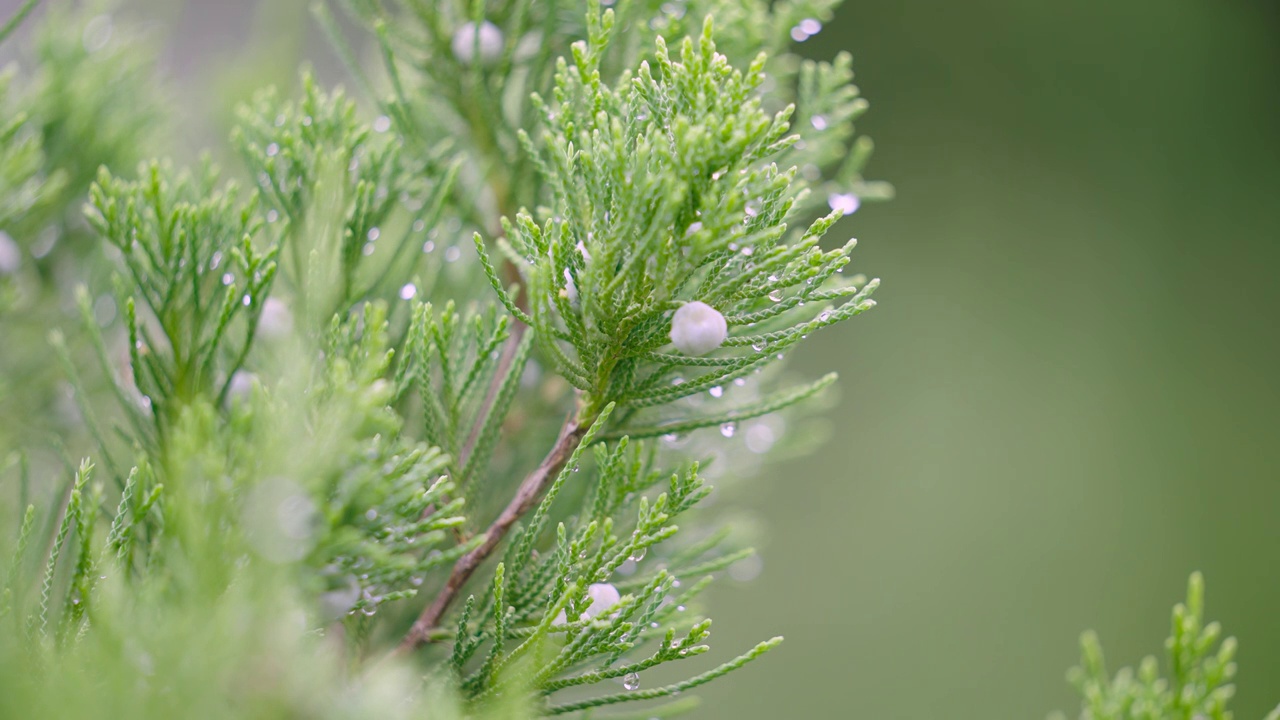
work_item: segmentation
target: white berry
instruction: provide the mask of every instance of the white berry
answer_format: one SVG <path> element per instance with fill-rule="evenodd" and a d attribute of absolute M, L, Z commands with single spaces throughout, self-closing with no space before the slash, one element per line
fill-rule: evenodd
<path fill-rule="evenodd" d="M 860 200 L 857 195 L 850 193 L 842 194 L 831 194 L 828 199 L 829 205 L 833 211 L 839 211 L 845 216 L 850 215 L 857 211 L 860 206 Z"/>
<path fill-rule="evenodd" d="M 263 305 L 258 328 L 259 333 L 266 339 L 278 339 L 289 335 L 293 329 L 293 316 L 287 304 L 283 301 L 276 298 L 268 298 Z"/>
<path fill-rule="evenodd" d="M 606 583 L 591 584 L 588 589 L 588 594 L 592 601 L 590 606 L 586 609 L 584 615 L 588 617 L 595 617 L 610 609 L 620 601 L 621 597 L 619 592 L 613 585 Z"/>
<path fill-rule="evenodd" d="M 596 583 L 588 586 L 588 596 L 592 602 L 579 617 L 580 621 L 593 618 L 605 612 L 620 602 L 621 598 L 619 591 L 613 585 L 606 583 Z M 552 621 L 553 626 L 561 626 L 567 624 L 567 617 L 563 608 Z"/>
<path fill-rule="evenodd" d="M 675 312 L 670 335 L 672 342 L 679 351 L 689 356 L 701 356 L 721 346 L 727 337 L 727 324 L 723 315 L 711 306 L 698 300 L 684 305 Z"/>
<path fill-rule="evenodd" d="M 0 275 L 12 274 L 18 270 L 21 264 L 22 254 L 21 248 L 17 244 L 9 235 L 0 230 Z"/>
<path fill-rule="evenodd" d="M 480 64 L 489 64 L 501 57 L 504 47 L 504 39 L 501 30 L 491 22 L 485 21 L 477 28 L 473 22 L 467 22 L 456 31 L 452 40 L 452 49 L 455 56 L 461 63 L 469 65 L 475 60 L 475 52 L 478 44 Z"/>

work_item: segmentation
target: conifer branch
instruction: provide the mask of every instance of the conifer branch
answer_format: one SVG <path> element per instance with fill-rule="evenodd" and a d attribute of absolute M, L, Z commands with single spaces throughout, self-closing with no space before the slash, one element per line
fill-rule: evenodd
<path fill-rule="evenodd" d="M 485 532 L 482 543 L 458 560 L 443 587 L 432 602 L 419 616 L 397 649 L 398 654 L 408 652 L 430 641 L 445 612 L 475 571 L 494 551 L 519 519 L 534 507 L 543 492 L 581 453 L 590 440 L 603 425 L 613 408 L 609 405 L 590 423 L 583 420 L 575 413 L 566 420 L 554 445 L 536 469 L 524 479 L 511 500 L 498 517 Z"/>

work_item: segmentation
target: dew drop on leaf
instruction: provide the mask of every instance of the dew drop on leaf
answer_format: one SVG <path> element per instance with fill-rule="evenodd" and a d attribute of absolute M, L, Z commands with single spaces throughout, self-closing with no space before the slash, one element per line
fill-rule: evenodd
<path fill-rule="evenodd" d="M 635 690 L 639 688 L 640 684 L 639 675 L 633 672 L 625 675 L 623 679 L 623 686 L 628 690 Z"/>
<path fill-rule="evenodd" d="M 736 431 L 736 424 L 732 422 L 721 424 L 720 431 L 723 436 L 727 438 L 733 437 Z"/>

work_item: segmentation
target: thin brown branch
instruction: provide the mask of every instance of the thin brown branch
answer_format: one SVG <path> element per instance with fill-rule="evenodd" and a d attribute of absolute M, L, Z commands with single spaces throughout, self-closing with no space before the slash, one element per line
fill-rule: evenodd
<path fill-rule="evenodd" d="M 579 422 L 575 413 L 570 415 L 562 427 L 556 443 L 536 469 L 523 480 L 514 497 L 485 532 L 483 542 L 456 562 L 445 584 L 433 601 L 421 614 L 397 649 L 397 654 L 407 653 L 430 641 L 434 631 L 450 605 L 476 570 L 494 551 L 517 521 L 535 505 L 545 489 L 553 482 L 583 439 L 589 428 L 589 424 Z"/>

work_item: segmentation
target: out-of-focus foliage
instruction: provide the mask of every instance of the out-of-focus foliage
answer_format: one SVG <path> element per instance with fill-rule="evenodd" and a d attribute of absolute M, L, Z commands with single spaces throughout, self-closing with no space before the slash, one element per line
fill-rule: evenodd
<path fill-rule="evenodd" d="M 156 52 L 151 39 L 111 16 L 115 3 L 97 0 L 85 3 L 51 2 L 27 37 L 12 36 L 5 44 L 22 45 L 21 60 L 0 72 L 0 255 L 0 317 L 6 340 L 0 344 L 0 443 L 10 441 L 16 446 L 48 449 L 50 433 L 70 439 L 76 434 L 76 414 L 66 381 L 49 360 L 47 336 L 51 328 L 76 326 L 75 286 L 91 279 L 99 286 L 107 276 L 102 247 L 93 241 L 80 213 L 89 186 L 103 165 L 130 174 L 142 159 L 160 150 L 168 110 L 155 68 Z M 93 353 L 79 332 L 68 331 L 68 343 L 78 362 L 88 362 Z M 106 296 L 98 296 L 95 313 L 107 324 L 120 312 Z M 87 390 L 98 393 L 98 382 Z"/>
<path fill-rule="evenodd" d="M 1236 672 L 1235 655 L 1237 644 L 1234 637 L 1222 638 L 1222 627 L 1216 622 L 1204 622 L 1204 580 L 1197 572 L 1189 580 L 1186 603 L 1176 605 L 1172 614 L 1171 633 L 1165 644 L 1167 677 L 1162 676 L 1159 661 L 1153 656 L 1144 657 L 1136 670 L 1125 666 L 1112 676 L 1106 669 L 1100 642 L 1096 634 L 1088 632 L 1081 639 L 1082 653 L 1081 666 L 1071 670 L 1068 677 L 1084 698 L 1080 717 L 1084 720 L 1162 720 L 1175 718 L 1229 720 L 1234 716 L 1226 708 L 1236 689 L 1231 683 Z M 1280 717 L 1280 707 L 1267 716 L 1269 720 Z"/>

